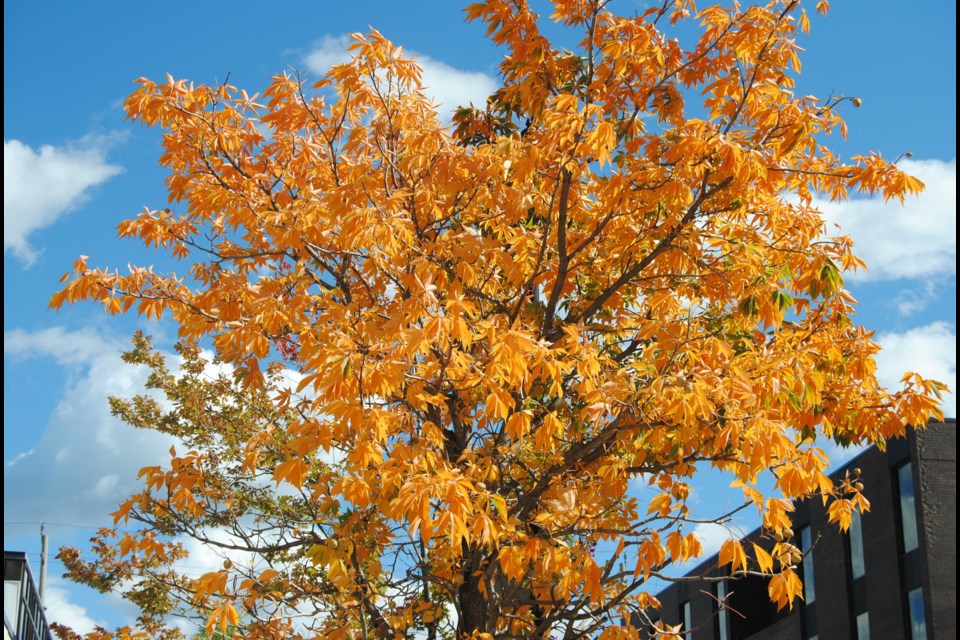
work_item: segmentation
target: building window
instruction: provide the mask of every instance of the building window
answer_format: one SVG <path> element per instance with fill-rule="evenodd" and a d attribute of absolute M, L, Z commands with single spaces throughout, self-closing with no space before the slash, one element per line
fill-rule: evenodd
<path fill-rule="evenodd" d="M 814 564 L 812 532 L 810 526 L 803 526 L 799 528 L 798 543 L 803 556 L 800 568 L 801 577 L 803 582 L 803 597 L 804 605 L 801 611 L 801 625 L 803 632 L 802 637 L 808 640 L 815 640 L 818 635 L 818 628 L 815 603 L 816 595 L 814 573 Z"/>
<path fill-rule="evenodd" d="M 726 582 L 722 580 L 716 583 L 716 595 L 718 611 L 717 614 L 716 632 L 715 636 L 716 640 L 729 640 L 729 613 L 726 607 L 725 601 L 728 595 Z"/>
<path fill-rule="evenodd" d="M 900 497 L 900 504 L 901 526 L 905 554 L 918 548 L 918 535 L 915 502 L 915 496 L 911 464 L 907 463 L 898 469 L 898 485 Z"/>
<path fill-rule="evenodd" d="M 810 527 L 808 526 L 802 528 L 800 532 L 800 547 L 803 554 L 802 567 L 802 575 L 804 591 L 804 600 L 807 605 L 812 605 L 815 601 L 815 591 L 813 561 L 812 541 Z"/>
<path fill-rule="evenodd" d="M 861 514 L 859 511 L 853 511 L 847 537 L 849 556 L 849 588 L 848 592 L 852 615 L 851 619 L 853 623 L 852 638 L 869 638 L 869 627 L 867 615 L 867 605 L 865 571 L 864 544 Z"/>
<path fill-rule="evenodd" d="M 849 530 L 849 537 L 851 560 L 851 578 L 855 580 L 865 575 L 865 565 L 861 513 L 855 510 L 852 514 L 852 518 Z"/>
<path fill-rule="evenodd" d="M 917 518 L 916 489 L 913 478 L 912 464 L 909 462 L 896 469 L 896 482 L 899 495 L 900 529 L 903 546 L 903 554 L 901 558 L 902 578 L 902 591 L 904 595 L 905 621 L 907 625 L 906 637 L 916 640 L 927 640 L 924 604 L 924 595 L 921 582 L 921 564 Z"/>
<path fill-rule="evenodd" d="M 683 629 L 685 637 L 690 637 L 690 633 L 693 627 L 692 618 L 692 612 L 690 600 L 686 600 L 681 605 L 681 613 L 684 627 Z"/>
<path fill-rule="evenodd" d="M 922 588 L 917 588 L 909 591 L 908 598 L 910 624 L 912 640 L 927 640 L 926 628 L 924 602 Z"/>
<path fill-rule="evenodd" d="M 867 611 L 856 615 L 856 626 L 857 640 L 870 640 L 869 617 Z"/>

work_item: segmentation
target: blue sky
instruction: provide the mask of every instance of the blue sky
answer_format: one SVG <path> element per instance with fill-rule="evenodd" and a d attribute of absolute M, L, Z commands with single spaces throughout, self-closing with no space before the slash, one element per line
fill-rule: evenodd
<path fill-rule="evenodd" d="M 40 520 L 48 521 L 53 546 L 81 543 L 129 490 L 137 468 L 163 459 L 167 447 L 160 437 L 124 427 L 110 419 L 105 396 L 136 393 L 143 376 L 121 364 L 118 356 L 135 328 L 145 328 L 169 348 L 170 325 L 148 325 L 136 318 L 106 318 L 96 306 L 80 306 L 53 313 L 46 309 L 51 294 L 78 254 L 89 255 L 91 265 L 166 264 L 162 256 L 146 254 L 136 243 L 116 241 L 114 229 L 121 219 L 165 204 L 164 175 L 157 165 L 159 134 L 125 121 L 120 105 L 139 75 L 161 80 L 166 73 L 204 83 L 229 82 L 252 93 L 263 89 L 271 75 L 296 68 L 316 76 L 341 56 L 345 34 L 374 27 L 419 56 L 434 97 L 446 105 L 481 100 L 494 86 L 499 52 L 484 40 L 482 26 L 466 23 L 454 2 L 355 2 L 348 3 L 290 0 L 272 15 L 264 3 L 170 2 L 159 4 L 120 2 L 81 3 L 40 1 L 4 3 L 4 547 L 28 552 L 36 571 Z M 863 199 L 823 208 L 855 240 L 871 271 L 848 278 L 848 286 L 861 301 L 858 322 L 874 330 L 885 349 L 879 360 L 881 377 L 893 385 L 904 370 L 915 370 L 956 386 L 956 5 L 953 1 L 837 3 L 827 18 L 812 16 L 812 34 L 799 42 L 806 49 L 798 92 L 823 96 L 831 93 L 862 97 L 863 107 L 847 111 L 850 139 L 831 143 L 846 156 L 878 150 L 890 159 L 911 151 L 914 157 L 902 165 L 927 182 L 928 192 L 904 206 Z M 133 617 L 117 600 L 92 595 L 55 577 L 51 581 L 50 615 L 86 631 L 94 621 L 110 624 Z M 220 563 L 201 549 L 187 564 L 199 572 Z M 642 3 L 618 0 L 613 9 L 626 13 L 643 8 Z M 703 486 L 701 500 L 706 504 L 727 499 Z M 947 415 L 956 416 L 956 400 L 951 395 L 946 402 Z M 50 575 L 62 572 L 55 562 Z"/>

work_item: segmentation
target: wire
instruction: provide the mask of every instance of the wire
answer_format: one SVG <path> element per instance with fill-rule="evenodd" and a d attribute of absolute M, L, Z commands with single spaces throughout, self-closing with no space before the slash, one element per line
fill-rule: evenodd
<path fill-rule="evenodd" d="M 6 521 L 5 519 L 4 524 L 5 527 L 9 525 L 14 526 L 38 525 L 64 527 L 88 529 L 97 530 L 108 525 L 97 526 L 68 523 L 45 521 Z"/>
<path fill-rule="evenodd" d="M 212 567 L 212 565 L 201 565 L 179 564 L 178 560 L 175 566 L 176 570 L 187 570 L 206 571 L 217 567 Z M 95 564 L 100 560 L 98 559 L 81 555 L 80 560 L 89 564 Z M 41 558 L 42 554 L 39 552 L 24 552 L 24 555 L 30 558 Z M 50 560 L 60 562 L 54 555 Z"/>

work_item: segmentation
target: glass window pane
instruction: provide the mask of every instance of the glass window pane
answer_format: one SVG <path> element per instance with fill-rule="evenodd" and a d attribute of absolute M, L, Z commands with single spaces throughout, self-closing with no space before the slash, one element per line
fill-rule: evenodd
<path fill-rule="evenodd" d="M 685 601 L 682 606 L 683 614 L 684 631 L 688 633 L 693 627 L 692 620 L 692 616 L 691 605 L 689 601 Z"/>
<path fill-rule="evenodd" d="M 815 592 L 812 545 L 810 527 L 804 527 L 801 531 L 801 550 L 804 554 L 802 563 L 802 567 L 804 588 L 804 600 L 807 605 L 813 604 L 815 600 Z"/>
<path fill-rule="evenodd" d="M 856 618 L 857 636 L 857 640 L 870 640 L 869 617 L 867 612 L 859 614 Z"/>
<path fill-rule="evenodd" d="M 851 556 L 851 578 L 855 580 L 865 575 L 865 566 L 863 540 L 861 514 L 859 511 L 854 511 L 849 530 L 849 536 Z"/>
<path fill-rule="evenodd" d="M 901 519 L 904 547 L 906 553 L 918 548 L 918 539 L 912 470 L 912 465 L 908 463 L 898 469 L 898 481 L 900 497 Z"/>
<path fill-rule="evenodd" d="M 912 640 L 926 640 L 927 636 L 926 631 L 924 603 L 922 588 L 918 588 L 911 591 L 908 595 Z"/>
<path fill-rule="evenodd" d="M 717 636 L 718 640 L 729 640 L 728 629 L 729 625 L 728 616 L 728 610 L 721 604 L 719 609 L 717 621 L 718 629 L 719 630 Z M 719 603 L 723 603 L 727 595 L 727 588 L 724 580 L 717 583 L 717 599 Z"/>

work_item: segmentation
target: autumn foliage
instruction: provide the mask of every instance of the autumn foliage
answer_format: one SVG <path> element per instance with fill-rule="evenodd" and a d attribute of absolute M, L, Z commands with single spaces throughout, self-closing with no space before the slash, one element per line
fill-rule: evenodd
<path fill-rule="evenodd" d="M 169 400 L 115 400 L 114 411 L 137 426 L 162 430 L 181 440 L 166 466 L 141 471 L 143 487 L 116 511 L 117 531 L 103 531 L 95 541 L 99 561 L 87 564 L 75 550 L 63 553 L 74 578 L 105 590 L 122 589 L 145 611 L 139 626 L 95 637 L 176 637 L 173 612 L 195 615 L 214 633 L 254 638 L 632 638 L 658 604 L 643 585 L 670 563 L 696 558 L 702 549 L 691 523 L 703 517 L 723 522 L 723 513 L 695 514 L 687 502 L 693 477 L 710 465 L 728 472 L 762 520 L 772 545 L 747 550 L 732 532 L 719 557 L 730 573 L 770 575 L 770 597 L 784 607 L 802 594 L 789 532 L 791 500 L 817 494 L 841 527 L 865 504 L 854 481 L 833 486 L 817 434 L 845 443 L 880 443 L 938 415 L 939 384 L 910 374 L 892 394 L 877 384 L 871 334 L 851 321 L 855 302 L 843 286 L 843 272 L 864 267 L 846 237 L 832 237 L 814 201 L 859 192 L 902 200 L 923 186 L 877 154 L 843 160 L 826 146 L 831 134 L 844 134 L 845 97 L 796 96 L 792 90 L 801 63 L 795 37 L 809 22 L 799 1 L 697 11 L 690 0 L 669 1 L 638 16 L 616 16 L 599 0 L 554 0 L 552 17 L 580 39 L 574 52 L 557 48 L 540 31 L 541 21 L 523 1 L 489 0 L 465 9 L 503 51 L 502 86 L 487 102 L 440 115 L 423 90 L 418 66 L 378 32 L 354 36 L 351 62 L 336 65 L 311 88 L 300 77 L 278 75 L 259 97 L 230 86 L 141 79 L 125 104 L 130 118 L 161 129 L 170 208 L 149 210 L 119 225 L 119 233 L 183 260 L 181 273 L 91 268 L 81 257 L 51 306 L 96 300 L 109 312 L 171 318 L 178 326 L 184 372 L 174 375 L 142 337 L 128 357 L 152 368 L 151 387 Z M 217 570 L 191 579 L 176 569 L 186 535 L 232 557 Z M 669 35 L 685 23 L 698 36 L 687 50 Z M 777 478 L 773 496 L 757 490 L 764 473 Z M 210 349 L 221 373 L 212 374 L 199 348 Z"/>

